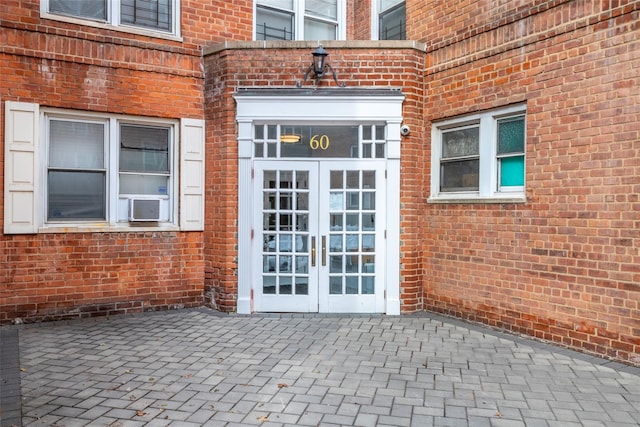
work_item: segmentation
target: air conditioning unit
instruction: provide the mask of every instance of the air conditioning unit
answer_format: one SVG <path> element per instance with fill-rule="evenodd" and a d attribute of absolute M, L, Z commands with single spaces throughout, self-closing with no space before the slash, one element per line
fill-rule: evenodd
<path fill-rule="evenodd" d="M 133 198 L 129 200 L 129 221 L 136 222 L 140 221 L 155 222 L 159 221 L 160 217 L 160 199 L 133 199 Z"/>

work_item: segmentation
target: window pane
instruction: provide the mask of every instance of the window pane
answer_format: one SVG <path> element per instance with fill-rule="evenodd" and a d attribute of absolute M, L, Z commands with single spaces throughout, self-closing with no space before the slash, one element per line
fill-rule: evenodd
<path fill-rule="evenodd" d="M 122 196 L 124 194 L 147 195 L 167 195 L 169 178 L 167 176 L 149 175 L 125 174 L 120 174 L 120 187 L 119 192 Z"/>
<path fill-rule="evenodd" d="M 294 37 L 294 14 L 261 7 L 256 7 L 256 40 L 292 40 Z"/>
<path fill-rule="evenodd" d="M 444 192 L 467 191 L 477 191 L 479 188 L 479 160 L 470 160 L 450 162 L 441 164 L 441 191 Z"/>
<path fill-rule="evenodd" d="M 379 40 L 406 40 L 406 15 L 404 2 L 391 9 L 385 11 L 380 14 L 379 23 Z"/>
<path fill-rule="evenodd" d="M 258 0 L 256 4 L 261 5 L 269 6 L 282 9 L 286 9 L 292 11 L 293 9 L 293 0 Z"/>
<path fill-rule="evenodd" d="M 122 125 L 120 131 L 120 171 L 151 172 L 169 172 L 169 129 L 165 128 L 157 128 L 142 126 Z"/>
<path fill-rule="evenodd" d="M 306 0 L 305 7 L 305 12 L 313 15 L 335 20 L 337 19 L 337 0 Z"/>
<path fill-rule="evenodd" d="M 381 11 L 383 11 L 403 2 L 404 4 L 404 0 L 379 0 L 380 8 Z"/>
<path fill-rule="evenodd" d="M 336 40 L 336 25 L 334 24 L 316 21 L 311 19 L 305 19 L 304 36 L 305 40 Z"/>
<path fill-rule="evenodd" d="M 47 216 L 48 220 L 106 220 L 106 181 L 104 172 L 48 171 L 48 209 Z"/>
<path fill-rule="evenodd" d="M 104 168 L 104 125 L 96 123 L 73 122 L 69 121 L 51 120 L 50 125 L 49 166 L 59 168 L 73 168 L 100 169 Z"/>
<path fill-rule="evenodd" d="M 525 131 L 524 120 L 523 116 L 518 118 L 514 118 L 498 120 L 498 154 L 524 152 L 524 139 Z"/>
<path fill-rule="evenodd" d="M 524 186 L 524 156 L 513 156 L 515 157 L 500 158 L 500 186 Z"/>
<path fill-rule="evenodd" d="M 172 31 L 172 0 L 121 0 L 121 22 L 126 24 L 168 31 Z"/>
<path fill-rule="evenodd" d="M 474 128 L 460 129 L 443 132 L 442 158 L 449 158 L 476 155 L 479 153 L 479 127 L 472 127 Z"/>
<path fill-rule="evenodd" d="M 107 20 L 106 7 L 106 0 L 49 0 L 49 11 L 53 13 L 58 13 L 68 15 L 100 20 Z"/>

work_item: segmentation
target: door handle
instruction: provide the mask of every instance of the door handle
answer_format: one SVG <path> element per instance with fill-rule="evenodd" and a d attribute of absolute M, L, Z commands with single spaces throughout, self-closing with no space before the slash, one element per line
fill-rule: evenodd
<path fill-rule="evenodd" d="M 316 238 L 317 237 L 313 236 L 311 238 L 311 266 L 314 267 L 316 266 Z"/>
<path fill-rule="evenodd" d="M 321 250 L 321 254 L 322 266 L 326 266 L 326 236 L 323 235 L 321 239 L 321 243 L 322 245 Z"/>

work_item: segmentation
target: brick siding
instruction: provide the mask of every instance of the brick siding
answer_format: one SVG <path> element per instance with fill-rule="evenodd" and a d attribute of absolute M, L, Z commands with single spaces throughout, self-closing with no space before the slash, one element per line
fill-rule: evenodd
<path fill-rule="evenodd" d="M 640 129 L 637 119 L 640 109 L 640 41 L 640 2 L 614 2 L 607 11 L 598 9 L 609 2 L 539 2 L 528 10 L 518 6 L 527 2 L 512 2 L 513 10 L 488 9 L 485 1 L 473 13 L 462 1 L 451 28 L 436 29 L 427 53 L 425 101 L 426 127 L 434 120 L 521 102 L 527 104 L 526 186 L 527 202 L 523 204 L 485 205 L 427 205 L 424 215 L 428 225 L 423 247 L 425 276 L 425 308 L 558 342 L 578 349 L 638 363 L 640 351 L 640 198 Z M 438 2 L 445 16 L 454 12 L 443 2 Z M 411 23 L 422 29 L 432 24 Z"/>

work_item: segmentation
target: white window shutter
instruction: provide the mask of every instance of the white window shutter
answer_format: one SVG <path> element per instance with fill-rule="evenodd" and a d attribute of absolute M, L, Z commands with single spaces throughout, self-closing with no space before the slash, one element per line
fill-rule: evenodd
<path fill-rule="evenodd" d="M 205 144 L 204 120 L 196 119 L 181 119 L 180 159 L 180 197 L 179 220 L 181 230 L 192 231 L 204 231 L 204 194 L 205 160 L 204 156 Z"/>
<path fill-rule="evenodd" d="M 37 232 L 38 227 L 36 207 L 37 203 L 39 170 L 38 155 L 39 104 L 5 101 L 5 180 L 4 203 L 4 234 L 32 234 Z"/>

